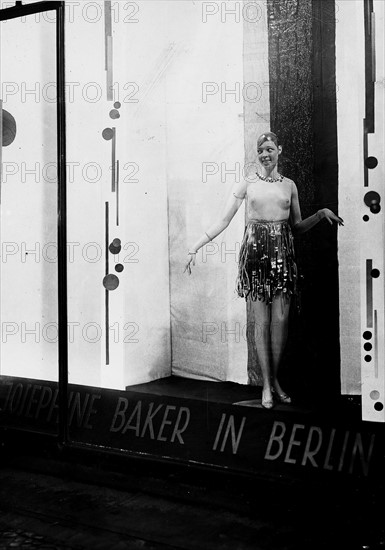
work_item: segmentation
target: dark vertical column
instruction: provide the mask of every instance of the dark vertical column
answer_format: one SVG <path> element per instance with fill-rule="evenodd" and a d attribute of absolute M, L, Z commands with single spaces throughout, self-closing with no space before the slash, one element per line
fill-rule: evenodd
<path fill-rule="evenodd" d="M 363 144 L 364 162 L 368 158 L 368 134 L 375 132 L 375 119 L 374 115 L 375 105 L 375 44 L 375 38 L 374 33 L 375 31 L 373 5 L 373 0 L 365 0 L 364 5 L 364 21 L 365 43 L 365 117 L 363 127 Z M 364 163 L 364 186 L 368 188 L 369 180 L 368 168 L 365 162 Z"/>
<path fill-rule="evenodd" d="M 374 118 L 375 100 L 375 88 L 374 84 L 375 80 L 375 58 L 374 35 L 374 23 L 373 0 L 365 0 L 364 5 L 364 19 L 365 41 L 365 93 L 366 97 L 365 106 L 365 126 L 368 133 L 374 133 L 375 129 Z"/>
<path fill-rule="evenodd" d="M 2 176 L 2 158 L 3 138 L 3 111 L 2 104 L 3 106 L 3 101 L 0 97 L 0 206 L 1 204 L 1 196 Z M 1 223 L 1 217 L 0 219 L 0 225 Z M 0 226 L 0 230 L 1 232 L 1 228 Z"/>
<path fill-rule="evenodd" d="M 64 2 L 61 2 L 56 11 L 57 69 L 57 151 L 58 173 L 58 225 L 57 229 L 58 239 L 58 340 L 59 366 L 59 437 L 60 443 L 65 444 L 68 440 L 68 340 L 67 329 L 68 323 L 67 300 L 67 203 L 66 176 L 66 136 L 65 87 L 65 34 Z"/>
<path fill-rule="evenodd" d="M 105 342 L 106 349 L 105 354 L 105 364 L 109 365 L 110 360 L 109 359 L 110 355 L 109 342 L 109 291 L 107 287 L 105 290 Z M 105 202 L 105 278 L 107 278 L 109 273 L 109 202 Z"/>
<path fill-rule="evenodd" d="M 283 145 L 283 152 L 280 159 L 280 169 L 283 174 L 296 182 L 305 216 L 311 211 L 314 198 L 313 173 L 313 106 L 312 61 L 313 38 L 312 33 L 312 8 L 311 1 L 297 0 L 268 0 L 270 101 L 270 112 L 271 130 L 277 133 Z"/>
<path fill-rule="evenodd" d="M 315 209 L 326 207 L 338 214 L 338 158 L 335 47 L 335 31 L 336 17 L 334 0 L 313 0 L 313 84 L 314 106 L 313 123 L 314 171 Z M 324 382 L 320 389 L 323 394 L 340 395 L 340 355 L 339 332 L 339 285 L 338 276 L 337 225 L 332 227 L 324 220 L 313 230 L 314 250 L 313 258 L 317 269 L 312 272 L 313 284 L 313 292 L 308 294 L 308 314 L 315 331 L 311 341 L 317 350 L 316 364 L 317 374 L 313 376 L 313 386 L 322 372 Z"/>
<path fill-rule="evenodd" d="M 297 184 L 303 219 L 324 206 L 338 212 L 338 182 L 335 69 L 335 29 L 334 0 L 268 0 L 270 97 L 271 130 L 278 134 L 283 146 L 283 153 L 280 160 L 280 171 L 286 176 L 294 180 Z M 299 267 L 304 278 L 302 294 L 302 312 L 299 318 L 292 309 L 288 346 L 286 350 L 281 378 L 301 395 L 311 392 L 311 396 L 338 394 L 340 388 L 339 357 L 339 321 L 337 243 L 337 230 L 323 221 L 309 232 L 296 239 L 296 247 Z"/>

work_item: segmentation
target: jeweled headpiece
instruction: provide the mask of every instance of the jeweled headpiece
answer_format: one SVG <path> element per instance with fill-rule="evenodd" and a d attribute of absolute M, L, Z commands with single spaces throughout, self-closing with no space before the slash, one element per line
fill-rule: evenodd
<path fill-rule="evenodd" d="M 261 135 L 260 135 L 257 141 L 257 146 L 259 147 L 266 141 L 273 141 L 273 142 L 278 148 L 278 139 L 277 135 L 272 132 L 267 132 Z"/>

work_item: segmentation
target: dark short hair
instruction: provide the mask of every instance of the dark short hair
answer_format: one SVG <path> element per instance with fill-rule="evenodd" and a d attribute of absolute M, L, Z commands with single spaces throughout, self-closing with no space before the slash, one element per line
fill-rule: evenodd
<path fill-rule="evenodd" d="M 276 146 L 278 147 L 278 138 L 276 134 L 272 132 L 266 132 L 262 134 L 261 134 L 258 139 L 257 142 L 257 146 L 259 147 L 266 141 L 273 141 Z"/>

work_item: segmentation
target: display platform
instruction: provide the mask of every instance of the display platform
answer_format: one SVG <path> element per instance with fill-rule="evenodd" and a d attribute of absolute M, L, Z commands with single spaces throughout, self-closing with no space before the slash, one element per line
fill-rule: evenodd
<path fill-rule="evenodd" d="M 344 480 L 350 483 L 373 482 L 378 488 L 383 482 L 384 449 L 383 424 L 361 421 L 359 402 L 342 398 L 334 403 L 330 402 L 322 408 L 312 409 L 308 406 L 277 404 L 271 411 L 261 407 L 261 388 L 226 382 L 209 382 L 172 376 L 152 382 L 129 387 L 124 391 L 70 385 L 68 395 L 68 417 L 70 441 L 137 456 L 226 470 L 241 474 L 271 478 L 311 480 L 317 482 Z M 2 427 L 47 433 L 55 433 L 58 421 L 59 393 L 57 383 L 2 376 L 0 390 Z"/>

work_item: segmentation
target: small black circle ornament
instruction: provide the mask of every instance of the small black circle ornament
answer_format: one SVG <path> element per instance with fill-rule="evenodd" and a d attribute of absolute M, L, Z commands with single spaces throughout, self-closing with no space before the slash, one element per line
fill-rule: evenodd
<path fill-rule="evenodd" d="M 376 168 L 378 164 L 378 161 L 376 157 L 372 156 L 365 158 L 365 164 L 367 168 L 372 169 Z"/>
<path fill-rule="evenodd" d="M 16 122 L 14 117 L 7 111 L 4 108 L 2 111 L 2 143 L 3 147 L 8 146 L 13 142 L 16 136 Z"/>
<path fill-rule="evenodd" d="M 116 275 L 112 274 L 109 274 L 104 277 L 103 281 L 103 285 L 107 290 L 111 291 L 116 289 L 119 285 L 119 279 Z"/>
<path fill-rule="evenodd" d="M 114 131 L 110 128 L 105 128 L 102 133 L 103 138 L 108 141 L 112 139 L 114 134 Z"/>

